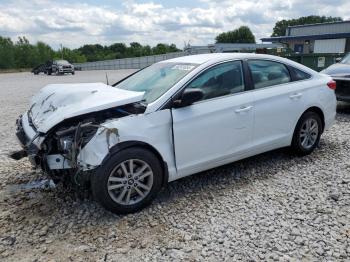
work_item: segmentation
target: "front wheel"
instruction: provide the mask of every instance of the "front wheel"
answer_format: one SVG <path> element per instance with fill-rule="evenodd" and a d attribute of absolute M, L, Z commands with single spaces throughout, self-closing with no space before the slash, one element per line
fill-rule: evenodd
<path fill-rule="evenodd" d="M 320 117 L 317 113 L 313 112 L 305 112 L 299 120 L 295 129 L 293 138 L 292 143 L 292 150 L 299 155 L 307 155 L 313 152 L 319 143 L 320 138 L 322 131 L 322 122 Z"/>
<path fill-rule="evenodd" d="M 160 162 L 156 156 L 151 152 L 143 148 L 131 147 L 118 152 L 110 157 L 97 171 L 92 177 L 91 182 L 91 186 L 93 194 L 96 200 L 101 203 L 103 207 L 117 214 L 122 214 L 136 212 L 151 203 L 161 189 L 163 174 Z"/>

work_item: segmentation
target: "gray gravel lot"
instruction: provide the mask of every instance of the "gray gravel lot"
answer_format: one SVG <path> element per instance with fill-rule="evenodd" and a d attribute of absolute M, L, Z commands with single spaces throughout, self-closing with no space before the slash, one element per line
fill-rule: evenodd
<path fill-rule="evenodd" d="M 336 124 L 322 136 L 320 146 L 312 155 L 301 158 L 290 155 L 286 149 L 270 152 L 173 182 L 160 193 L 154 204 L 139 213 L 125 216 L 116 216 L 102 209 L 99 205 L 75 192 L 68 191 L 59 186 L 54 188 L 45 185 L 41 174 L 31 169 L 27 159 L 16 162 L 5 156 L 9 151 L 19 148 L 14 137 L 14 123 L 17 116 L 27 109 L 29 98 L 42 87 L 49 83 L 76 82 L 105 82 L 104 71 L 79 72 L 74 76 L 34 76 L 28 73 L 0 74 L 0 240 L 0 261 L 153 261 L 186 260 L 193 261 L 202 260 L 215 261 L 222 260 L 321 261 L 350 261 L 350 105 L 339 104 Z M 133 71 L 109 71 L 109 78 L 111 83 Z"/>

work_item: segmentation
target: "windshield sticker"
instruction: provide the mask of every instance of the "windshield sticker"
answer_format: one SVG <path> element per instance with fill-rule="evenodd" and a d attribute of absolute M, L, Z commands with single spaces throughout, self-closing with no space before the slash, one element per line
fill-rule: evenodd
<path fill-rule="evenodd" d="M 190 71 L 195 67 L 192 65 L 176 65 L 171 68 L 174 69 L 185 71 Z"/>

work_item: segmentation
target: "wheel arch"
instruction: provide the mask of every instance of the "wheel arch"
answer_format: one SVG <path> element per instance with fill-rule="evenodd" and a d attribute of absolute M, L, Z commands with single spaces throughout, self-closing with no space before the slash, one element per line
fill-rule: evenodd
<path fill-rule="evenodd" d="M 290 142 L 291 144 L 294 138 L 297 127 L 300 120 L 305 113 L 309 112 L 313 112 L 319 115 L 321 119 L 322 125 L 321 127 L 322 129 L 321 133 L 323 133 L 325 126 L 325 119 L 324 114 L 321 108 L 317 106 L 312 106 L 303 111 L 302 113 L 297 120 L 295 124 L 294 128 Z"/>
<path fill-rule="evenodd" d="M 101 164 L 102 165 L 113 155 L 125 149 L 133 147 L 140 147 L 150 151 L 151 152 L 157 157 L 161 164 L 162 170 L 163 171 L 162 186 L 164 187 L 167 183 L 169 179 L 168 165 L 161 155 L 158 150 L 151 145 L 147 143 L 140 141 L 125 141 L 115 145 L 110 149 L 108 154 L 106 155 Z"/>
<path fill-rule="evenodd" d="M 320 116 L 322 124 L 322 132 L 324 131 L 325 125 L 325 117 L 323 112 L 321 108 L 316 106 L 311 106 L 313 107 L 310 107 L 302 113 L 302 114 L 299 118 L 299 120 L 302 116 L 303 115 L 308 112 L 312 112 L 316 113 Z"/>

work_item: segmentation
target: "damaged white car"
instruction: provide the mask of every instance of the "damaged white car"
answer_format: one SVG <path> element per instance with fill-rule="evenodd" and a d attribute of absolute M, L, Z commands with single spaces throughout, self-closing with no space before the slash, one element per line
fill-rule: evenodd
<path fill-rule="evenodd" d="M 24 150 L 13 154 L 14 159 L 28 156 L 33 165 L 39 167 L 56 181 L 68 177 L 77 184 L 89 183 L 96 199 L 106 208 L 116 213 L 127 213 L 136 211 L 150 203 L 164 184 L 176 179 L 277 148 L 290 146 L 294 151 L 302 155 L 311 153 L 318 144 L 321 133 L 333 123 L 336 113 L 335 82 L 329 77 L 289 60 L 273 56 L 252 54 L 206 54 L 178 58 L 156 63 L 111 86 L 100 83 L 47 85 L 32 100 L 30 108 L 17 121 L 17 136 Z"/>

